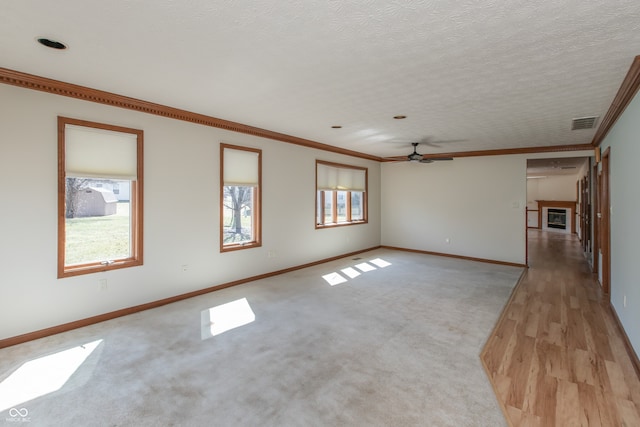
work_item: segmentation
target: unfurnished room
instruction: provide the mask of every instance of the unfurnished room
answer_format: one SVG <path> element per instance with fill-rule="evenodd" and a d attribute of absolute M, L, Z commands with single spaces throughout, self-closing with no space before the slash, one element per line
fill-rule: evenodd
<path fill-rule="evenodd" d="M 0 424 L 14 426 L 541 426 L 640 426 L 640 281 L 636 266 L 640 253 L 638 166 L 640 153 L 640 2 L 565 2 L 326 1 L 40 1 L 3 2 L 0 21 L 0 213 Z"/>

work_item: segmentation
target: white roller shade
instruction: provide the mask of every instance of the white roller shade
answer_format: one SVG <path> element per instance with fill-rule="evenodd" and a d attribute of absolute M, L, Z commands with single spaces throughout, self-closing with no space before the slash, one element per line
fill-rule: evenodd
<path fill-rule="evenodd" d="M 223 173 L 224 185 L 229 186 L 258 186 L 259 182 L 259 152 L 224 148 L 224 158 Z"/>
<path fill-rule="evenodd" d="M 77 177 L 102 178 L 128 180 L 137 180 L 137 135 L 133 134 L 88 127 L 65 124 L 65 171 L 67 177 Z"/>
<path fill-rule="evenodd" d="M 366 170 L 357 170 L 353 169 L 351 179 L 351 186 L 350 190 L 353 191 L 362 191 L 362 192 L 366 191 Z"/>
<path fill-rule="evenodd" d="M 361 169 L 344 168 L 322 164 L 318 163 L 317 166 L 317 190 L 325 190 L 362 191 L 366 191 L 366 171 Z"/>
<path fill-rule="evenodd" d="M 338 172 L 337 168 L 328 166 L 323 164 L 317 164 L 317 190 L 333 190 L 337 189 L 338 176 Z"/>

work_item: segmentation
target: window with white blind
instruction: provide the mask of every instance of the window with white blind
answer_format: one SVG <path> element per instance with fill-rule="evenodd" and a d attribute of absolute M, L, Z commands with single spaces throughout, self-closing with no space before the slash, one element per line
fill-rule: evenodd
<path fill-rule="evenodd" d="M 368 170 L 364 168 L 316 160 L 316 228 L 345 225 L 367 223 L 367 186 Z"/>
<path fill-rule="evenodd" d="M 221 252 L 261 246 L 261 150 L 225 144 L 220 144 L 220 150 L 221 190 L 220 214 L 221 222 Z"/>
<path fill-rule="evenodd" d="M 143 132 L 139 130 L 67 118 L 58 117 L 58 239 L 58 277 L 64 277 L 133 266 L 142 264 L 142 250 Z"/>

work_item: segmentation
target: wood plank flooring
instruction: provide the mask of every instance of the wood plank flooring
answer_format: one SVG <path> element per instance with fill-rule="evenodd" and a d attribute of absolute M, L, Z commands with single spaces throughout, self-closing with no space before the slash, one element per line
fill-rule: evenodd
<path fill-rule="evenodd" d="M 602 294 L 591 273 L 576 236 L 533 230 L 529 230 L 529 268 L 514 293 L 480 356 L 508 422 L 512 427 L 539 426 L 616 426 L 640 426 L 640 381 L 625 347 L 623 337 L 609 309 L 609 302 Z"/>

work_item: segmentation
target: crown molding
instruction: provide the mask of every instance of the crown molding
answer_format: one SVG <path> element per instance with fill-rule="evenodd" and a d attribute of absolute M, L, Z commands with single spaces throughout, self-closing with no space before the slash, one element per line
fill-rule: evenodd
<path fill-rule="evenodd" d="M 639 90 L 640 86 L 640 54 L 634 58 L 634 59 L 609 109 L 600 124 L 591 143 L 591 147 L 598 147 L 602 142 L 610 130 Z"/>
<path fill-rule="evenodd" d="M 481 156 L 504 155 L 523 154 L 544 153 L 564 152 L 586 150 L 593 150 L 593 147 L 589 144 L 579 144 L 577 145 L 542 146 L 534 147 L 512 148 L 505 149 L 483 150 L 461 152 L 445 153 L 439 153 L 436 155 L 429 155 L 428 158 L 445 157 L 474 157 Z"/>
<path fill-rule="evenodd" d="M 271 131 L 205 115 L 121 95 L 25 73 L 0 67 L 0 83 L 12 85 L 103 104 L 198 124 L 270 139 L 302 146 L 375 161 L 381 161 L 380 157 L 337 147 L 281 133 Z"/>
<path fill-rule="evenodd" d="M 457 152 L 441 153 L 437 153 L 424 155 L 427 159 L 432 159 L 452 157 L 456 158 L 467 157 L 492 156 L 503 155 L 525 154 L 563 152 L 587 150 L 593 150 L 593 146 L 589 144 L 580 144 L 578 145 L 544 146 L 536 147 L 512 148 L 505 149 L 483 150 Z M 407 160 L 407 156 L 398 156 L 394 157 L 383 158 L 383 162 L 391 162 Z"/>
<path fill-rule="evenodd" d="M 406 160 L 406 156 L 401 156 L 385 158 L 342 148 L 310 140 L 213 117 L 121 95 L 4 68 L 0 68 L 0 83 L 6 84 L 108 105 L 202 125 L 251 135 L 315 149 L 341 154 L 363 159 L 384 162 Z M 428 158 L 455 157 L 469 157 L 573 151 L 593 149 L 593 145 L 589 144 L 573 145 L 529 147 L 430 154 Z M 637 90 L 640 83 L 640 56 L 637 56 L 632 68 L 634 77 L 629 89 L 625 90 L 626 106 Z M 598 132 L 605 124 L 604 119 Z M 628 74 L 626 81 L 630 78 Z"/>

